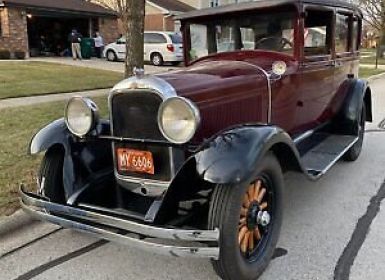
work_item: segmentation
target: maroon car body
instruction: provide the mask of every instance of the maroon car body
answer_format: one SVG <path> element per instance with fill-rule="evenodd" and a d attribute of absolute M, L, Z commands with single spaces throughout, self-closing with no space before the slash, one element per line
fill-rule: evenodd
<path fill-rule="evenodd" d="M 153 76 L 144 74 L 143 70 L 135 69 L 135 75 L 117 84 L 109 94 L 109 119 L 99 120 L 97 106 L 88 98 L 75 97 L 67 103 L 65 117 L 50 124 L 35 135 L 30 146 L 31 154 L 45 153 L 38 179 L 38 194 L 33 194 L 21 188 L 22 205 L 25 210 L 38 218 L 124 244 L 168 255 L 210 258 L 218 275 L 225 279 L 256 279 L 268 265 L 278 240 L 283 212 L 283 173 L 287 171 L 302 172 L 309 180 L 316 180 L 326 173 L 339 159 L 355 161 L 361 153 L 366 121 L 372 121 L 371 89 L 358 75 L 362 14 L 355 6 L 342 1 L 296 0 L 255 1 L 196 11 L 180 16 L 183 34 L 186 67 Z"/>

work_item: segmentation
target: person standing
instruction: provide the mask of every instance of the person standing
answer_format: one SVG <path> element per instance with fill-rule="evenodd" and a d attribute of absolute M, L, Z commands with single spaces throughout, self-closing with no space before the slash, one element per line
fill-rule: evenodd
<path fill-rule="evenodd" d="M 102 37 L 99 32 L 96 32 L 96 35 L 94 39 L 95 44 L 95 48 L 96 54 L 98 58 L 102 58 L 102 54 L 104 46 L 104 41 Z"/>
<path fill-rule="evenodd" d="M 71 33 L 69 37 L 70 37 L 71 46 L 72 52 L 73 60 L 76 60 L 78 57 L 80 61 L 81 59 L 82 61 L 81 48 L 80 43 L 82 39 L 82 38 L 81 34 L 77 32 L 78 31 L 74 29 Z"/>

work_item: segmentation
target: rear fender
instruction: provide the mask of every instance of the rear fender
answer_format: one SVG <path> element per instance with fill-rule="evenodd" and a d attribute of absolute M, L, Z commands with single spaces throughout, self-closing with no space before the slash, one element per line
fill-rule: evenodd
<path fill-rule="evenodd" d="M 40 130 L 32 139 L 30 146 L 30 154 L 33 155 L 53 149 L 59 146 L 63 148 L 64 152 L 63 175 L 63 182 L 66 196 L 69 197 L 85 184 L 89 179 L 91 175 L 110 168 L 112 169 L 113 164 L 111 152 L 111 147 L 109 142 L 95 139 L 83 140 L 79 140 L 70 133 L 65 123 L 64 119 L 58 119 Z M 108 121 L 101 121 L 97 128 L 98 132 L 109 133 L 110 126 Z"/>
<path fill-rule="evenodd" d="M 334 120 L 333 132 L 340 134 L 354 134 L 358 133 L 358 117 L 361 109 L 364 103 L 366 107 L 366 120 L 370 122 L 373 120 L 372 115 L 372 105 L 371 90 L 367 82 L 367 81 L 359 79 L 351 79 L 349 88 L 346 96 L 342 105 L 341 109 Z"/>

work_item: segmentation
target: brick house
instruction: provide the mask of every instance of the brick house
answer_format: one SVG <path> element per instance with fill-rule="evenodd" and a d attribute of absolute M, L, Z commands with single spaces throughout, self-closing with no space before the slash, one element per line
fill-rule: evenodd
<path fill-rule="evenodd" d="M 51 53 L 58 55 L 69 46 L 68 35 L 72 29 L 76 29 L 85 37 L 91 37 L 96 31 L 100 31 L 106 43 L 114 42 L 119 35 L 117 18 L 114 12 L 106 9 L 98 5 L 82 0 L 67 0 L 63 1 L 53 0 L 0 0 L 0 50 L 7 50 L 13 53 L 19 51 L 25 52 L 27 56 L 32 55 L 38 55 L 43 45 Z"/>
<path fill-rule="evenodd" d="M 158 31 L 179 31 L 179 23 L 174 21 L 174 16 L 178 15 L 182 13 L 191 11 L 196 9 L 195 8 L 181 1 L 175 0 L 146 0 L 146 5 L 145 30 Z"/>

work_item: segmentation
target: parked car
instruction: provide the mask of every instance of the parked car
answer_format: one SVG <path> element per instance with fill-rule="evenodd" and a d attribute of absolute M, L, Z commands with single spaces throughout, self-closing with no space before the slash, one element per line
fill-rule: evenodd
<path fill-rule="evenodd" d="M 39 175 L 38 194 L 33 194 L 21 189 L 22 205 L 27 212 L 38 218 L 138 248 L 173 256 L 210 258 L 217 274 L 224 279 L 256 279 L 264 271 L 273 255 L 279 237 L 283 214 L 284 172 L 291 171 L 302 173 L 310 180 L 319 180 L 338 160 L 355 161 L 361 153 L 366 121 L 372 121 L 371 90 L 367 83 L 358 76 L 362 15 L 355 6 L 344 1 L 293 0 L 271 1 L 263 0 L 196 11 L 180 16 L 184 38 L 186 68 L 152 76 L 136 68 L 135 75 L 117 84 L 109 95 L 109 119 L 99 119 L 97 106 L 88 98 L 76 97 L 69 100 L 64 119 L 56 120 L 36 134 L 31 143 L 30 154 L 45 152 Z M 291 206 L 301 208 L 297 201 Z"/>
<path fill-rule="evenodd" d="M 167 32 L 149 31 L 144 33 L 144 60 L 150 62 L 156 66 L 160 66 L 166 63 L 171 63 L 176 65 L 183 61 L 183 49 L 182 38 L 180 34 L 172 32 Z M 124 60 L 126 55 L 126 42 L 125 38 L 120 38 L 114 43 L 107 45 L 104 50 L 104 57 L 109 61 Z"/>

